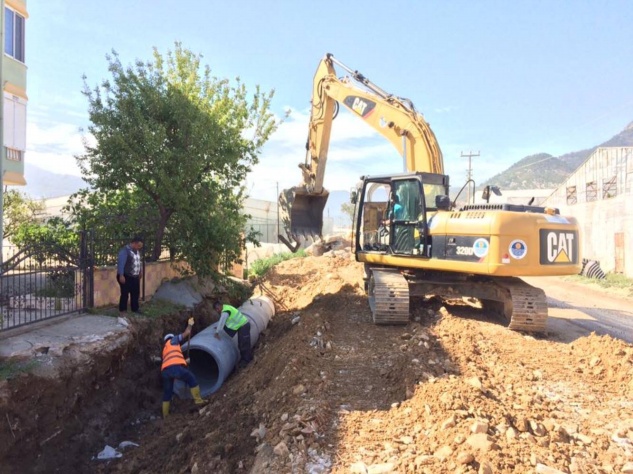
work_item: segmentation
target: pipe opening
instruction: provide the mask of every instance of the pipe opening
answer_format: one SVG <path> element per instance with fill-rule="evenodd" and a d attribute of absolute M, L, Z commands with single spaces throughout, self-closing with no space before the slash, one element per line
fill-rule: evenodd
<path fill-rule="evenodd" d="M 199 384 L 202 396 L 204 396 L 217 390 L 217 386 L 220 372 L 218 363 L 213 355 L 203 350 L 197 349 L 192 347 L 190 351 L 190 363 L 189 368 L 194 374 Z"/>

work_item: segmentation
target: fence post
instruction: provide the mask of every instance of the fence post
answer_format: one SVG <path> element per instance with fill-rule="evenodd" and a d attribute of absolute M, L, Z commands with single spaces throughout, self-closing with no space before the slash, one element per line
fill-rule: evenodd
<path fill-rule="evenodd" d="M 92 232 L 84 230 L 85 231 L 80 231 L 80 256 L 78 264 L 82 275 L 83 284 L 82 285 L 82 301 L 83 309 L 87 308 L 91 308 L 94 306 L 93 261 L 92 255 L 93 251 L 93 245 Z"/>

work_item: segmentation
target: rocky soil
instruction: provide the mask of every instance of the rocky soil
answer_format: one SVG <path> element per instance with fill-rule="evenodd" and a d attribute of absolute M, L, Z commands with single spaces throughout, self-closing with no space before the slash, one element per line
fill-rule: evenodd
<path fill-rule="evenodd" d="M 374 325 L 362 287 L 361 267 L 344 253 L 331 252 L 323 256 L 290 260 L 277 265 L 255 290 L 275 299 L 278 311 L 268 329 L 261 335 L 252 364 L 231 376 L 203 409 L 195 409 L 189 400 L 175 400 L 172 415 L 165 421 L 159 419 L 160 392 L 154 360 L 158 353 L 155 333 L 134 352 L 119 351 L 118 372 L 142 352 L 149 375 L 132 380 L 142 385 L 142 404 L 129 389 L 121 403 L 130 407 L 102 437 L 93 436 L 82 452 L 73 451 L 73 460 L 43 452 L 35 442 L 28 448 L 41 457 L 35 472 L 204 473 L 557 473 L 633 473 L 633 346 L 610 336 L 585 335 L 569 341 L 546 336 L 535 337 L 510 331 L 468 301 L 414 300 L 410 324 L 396 327 Z M 121 458 L 109 461 L 91 460 L 107 441 L 114 446 L 127 439 L 140 445 L 124 450 Z M 10 383 L 3 407 L 11 413 L 8 420 L 17 420 L 15 403 L 26 403 Z M 93 403 L 104 405 L 108 397 L 95 397 Z M 36 380 L 18 386 L 26 391 Z M 64 452 L 65 445 L 56 444 L 56 452 Z M 19 466 L 33 472 L 25 460 Z M 77 438 L 60 438 L 69 444 Z"/>

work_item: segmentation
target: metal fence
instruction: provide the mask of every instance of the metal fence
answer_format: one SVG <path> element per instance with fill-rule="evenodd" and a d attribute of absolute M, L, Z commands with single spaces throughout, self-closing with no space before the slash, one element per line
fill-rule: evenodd
<path fill-rule="evenodd" d="M 21 248 L 13 246 L 4 246 L 4 256 L 0 274 L 0 331 L 20 326 L 82 310 L 91 305 L 93 296 L 92 259 L 91 239 L 88 232 L 79 232 L 77 245 L 61 246 L 57 244 L 44 242 Z"/>
<path fill-rule="evenodd" d="M 76 244 L 63 246 L 53 242 L 44 242 L 20 248 L 16 246 L 3 246 L 4 257 L 0 269 L 0 331 L 6 330 L 67 314 L 81 311 L 94 306 L 94 282 L 93 267 L 116 267 L 119 250 L 128 243 L 130 239 L 113 236 L 96 236 L 90 231 L 80 231 Z M 163 246 L 157 259 L 148 257 L 153 249 L 153 240 L 144 238 L 144 248 L 141 253 L 143 270 L 140 299 L 145 299 L 145 262 L 170 260 L 174 252 Z M 265 226 L 265 235 L 272 240 L 277 228 L 268 222 Z M 221 258 L 221 266 L 229 269 L 233 263 Z"/>
<path fill-rule="evenodd" d="M 252 221 L 247 224 L 246 229 L 247 232 L 251 230 L 257 232 L 257 239 L 262 243 L 275 243 L 279 242 L 278 233 L 278 226 L 276 222 L 268 221 L 269 222 L 261 221 Z"/>

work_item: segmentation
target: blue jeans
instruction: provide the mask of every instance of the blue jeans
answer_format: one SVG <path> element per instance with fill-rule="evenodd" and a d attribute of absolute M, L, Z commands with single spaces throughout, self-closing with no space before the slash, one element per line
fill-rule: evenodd
<path fill-rule="evenodd" d="M 250 332 L 250 322 L 247 322 L 237 330 L 228 329 L 225 325 L 224 330 L 231 338 L 237 333 L 238 335 L 238 347 L 242 360 L 248 363 L 253 359 L 251 343 Z"/>
<path fill-rule="evenodd" d="M 197 386 L 198 384 L 193 374 L 186 366 L 180 365 L 173 365 L 162 370 L 161 374 L 163 385 L 163 401 L 167 402 L 171 401 L 173 394 L 173 384 L 175 379 L 182 380 L 191 388 Z"/>

